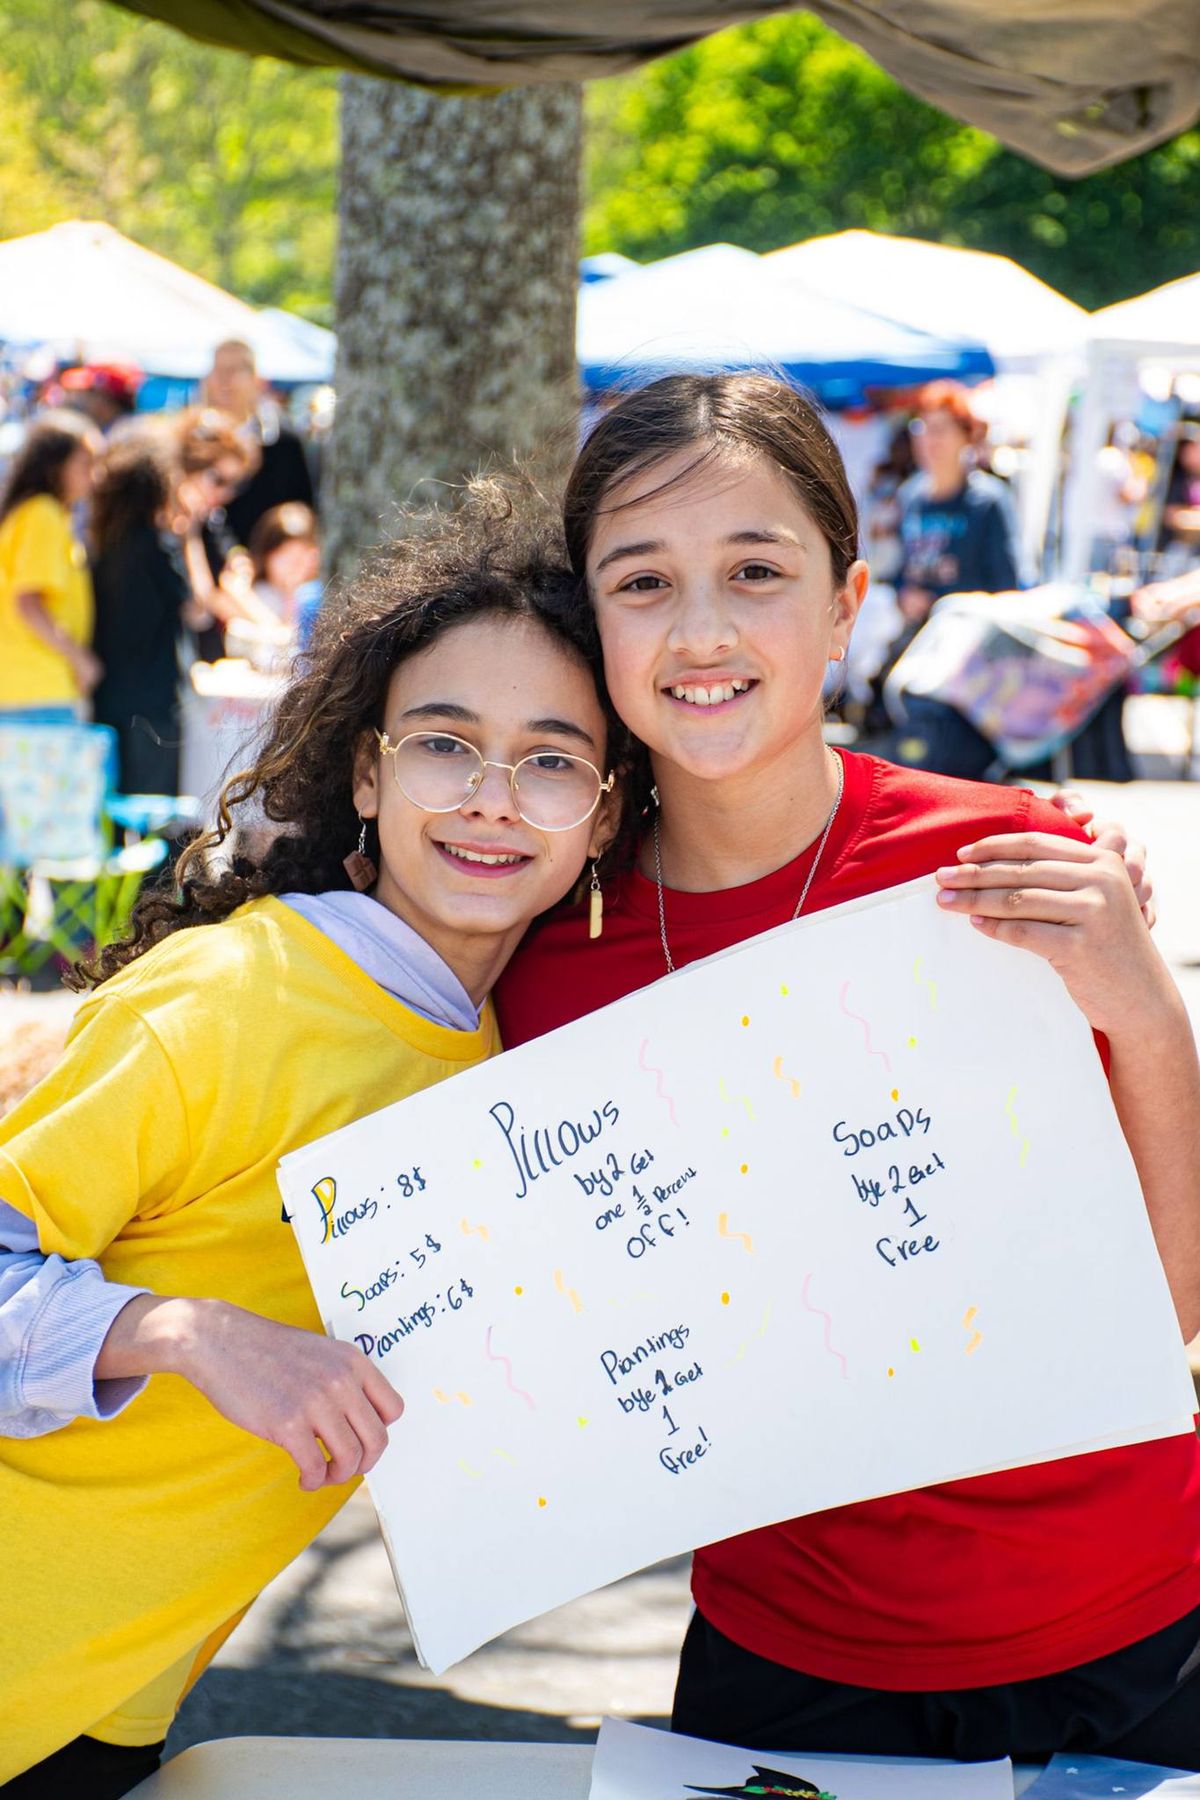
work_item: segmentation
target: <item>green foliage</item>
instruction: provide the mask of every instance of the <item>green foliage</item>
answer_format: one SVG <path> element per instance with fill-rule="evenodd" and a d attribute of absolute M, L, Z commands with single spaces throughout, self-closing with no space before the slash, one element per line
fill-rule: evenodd
<path fill-rule="evenodd" d="M 336 76 L 199 45 L 164 26 L 141 21 L 97 0 L 0 0 L 0 238 L 73 217 L 102 218 L 141 243 L 256 304 L 278 304 L 331 324 L 338 144 Z"/>
<path fill-rule="evenodd" d="M 1118 167 L 1077 181 L 1055 177 L 905 92 L 864 54 L 808 15 L 790 14 L 722 33 L 636 74 L 594 84 L 589 92 L 585 249 L 621 251 L 643 261 L 719 240 L 763 251 L 855 226 L 1007 254 L 1091 309 L 1200 268 L 1200 129 Z"/>

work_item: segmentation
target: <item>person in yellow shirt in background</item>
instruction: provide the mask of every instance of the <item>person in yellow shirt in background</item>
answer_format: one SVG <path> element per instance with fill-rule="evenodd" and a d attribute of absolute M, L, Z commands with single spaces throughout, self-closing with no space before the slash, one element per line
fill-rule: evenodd
<path fill-rule="evenodd" d="M 532 920 L 562 899 L 616 833 L 627 740 L 603 698 L 595 627 L 555 537 L 518 522 L 490 488 L 432 534 L 406 536 L 324 617 L 251 769 L 226 785 L 222 827 L 184 852 L 175 895 L 161 888 L 140 900 L 129 940 L 100 952 L 62 1062 L 0 1126 L 0 1519 L 4 1519 L 4 1628 L 0 1635 L 0 1782 L 12 1796 L 110 1800 L 157 1766 L 162 1739 L 184 1692 L 257 1592 L 317 1534 L 380 1455 L 404 1404 L 375 1359 L 325 1337 L 275 1180 L 281 1155 L 490 1055 L 500 1047 L 487 993 Z M 232 819 L 256 801 L 279 832 L 264 853 L 217 856 Z M 421 1248 L 446 1274 L 424 1271 L 431 1292 L 453 1276 L 453 1252 Z"/>
<path fill-rule="evenodd" d="M 73 534 L 70 509 L 87 498 L 91 490 L 93 464 L 102 442 L 96 429 L 81 415 L 58 411 L 44 414 L 33 423 L 11 467 L 0 505 L 0 722 L 56 723 L 76 719 L 103 672 L 90 647 L 93 623 L 93 596 L 85 549 Z"/>

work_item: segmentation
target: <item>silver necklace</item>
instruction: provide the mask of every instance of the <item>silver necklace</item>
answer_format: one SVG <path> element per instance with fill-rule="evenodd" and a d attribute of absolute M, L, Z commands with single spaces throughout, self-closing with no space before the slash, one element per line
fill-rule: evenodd
<path fill-rule="evenodd" d="M 835 752 L 838 770 L 837 788 L 834 801 L 791 919 L 798 918 L 803 908 L 837 815 L 843 795 L 845 770 L 843 758 Z M 660 937 L 668 974 L 677 970 L 669 946 L 665 916 L 664 889 L 662 873 L 659 819 L 656 811 L 652 831 Z"/>

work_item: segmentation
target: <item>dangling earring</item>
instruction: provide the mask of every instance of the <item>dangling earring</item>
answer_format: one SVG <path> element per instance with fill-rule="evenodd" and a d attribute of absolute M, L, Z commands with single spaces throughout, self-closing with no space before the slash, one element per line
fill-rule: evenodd
<path fill-rule="evenodd" d="M 650 797 L 655 807 L 660 807 L 660 799 L 658 790 L 656 785 L 653 785 L 650 790 Z"/>
<path fill-rule="evenodd" d="M 601 936 L 603 925 L 603 895 L 598 875 L 597 862 L 593 861 L 590 887 L 589 908 L 589 939 L 594 940 Z"/>
<path fill-rule="evenodd" d="M 366 822 L 360 814 L 360 832 L 356 849 L 344 858 L 343 865 L 353 888 L 359 892 L 364 892 L 374 885 L 378 877 L 378 871 L 376 865 L 366 853 Z"/>
<path fill-rule="evenodd" d="M 828 660 L 835 663 L 843 661 L 846 653 L 843 648 L 839 647 L 833 651 Z"/>

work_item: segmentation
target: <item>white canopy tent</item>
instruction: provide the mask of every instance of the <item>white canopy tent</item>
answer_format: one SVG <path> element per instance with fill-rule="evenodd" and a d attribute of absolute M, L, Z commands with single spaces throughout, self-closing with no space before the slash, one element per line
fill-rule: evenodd
<path fill-rule="evenodd" d="M 944 337 L 968 335 L 985 342 L 998 371 L 1035 371 L 1047 357 L 1080 348 L 1089 322 L 1086 311 L 1006 257 L 942 244 L 860 230 L 851 230 L 806 241 L 765 255 L 764 260 L 774 273 L 817 292 L 880 312 L 913 328 Z"/>
<path fill-rule="evenodd" d="M 252 345 L 263 377 L 285 383 L 329 380 L 331 369 L 330 344 L 298 341 L 296 329 L 318 330 L 288 316 L 288 326 L 132 241 L 102 222 L 68 221 L 41 232 L 0 242 L 0 344 L 51 347 L 63 360 L 131 362 L 148 373 L 195 379 L 207 372 L 214 347 L 224 339 L 240 338 Z"/>
<path fill-rule="evenodd" d="M 1136 405 L 1139 368 L 1148 363 L 1164 365 L 1173 373 L 1200 372 L 1200 272 L 1094 313 L 1089 319 L 1083 399 L 1072 431 L 1070 472 L 1065 507 L 1064 571 L 1070 576 L 1079 576 L 1087 570 L 1099 477 L 1099 457 L 1113 425 Z"/>
<path fill-rule="evenodd" d="M 941 335 L 967 331 L 984 342 L 1001 377 L 1011 377 L 1010 387 L 1020 388 L 1032 423 L 1027 464 L 1017 494 L 1022 543 L 1027 560 L 1036 562 L 1044 539 L 1057 477 L 1062 431 L 1073 378 L 1079 373 L 1088 325 L 1087 312 L 1009 258 L 974 250 L 862 230 L 851 230 L 803 242 L 767 255 L 763 260 L 784 278 L 831 297 L 866 305 L 913 328 Z"/>
<path fill-rule="evenodd" d="M 855 403 L 867 386 L 903 385 L 946 375 L 976 380 L 993 372 L 985 347 L 967 330 L 939 336 L 904 325 L 859 302 L 831 298 L 777 278 L 764 258 L 734 246 L 716 243 L 582 286 L 579 295 L 577 346 L 582 379 L 592 392 L 623 386 L 676 369 L 769 368 L 812 387 L 828 406 Z"/>

